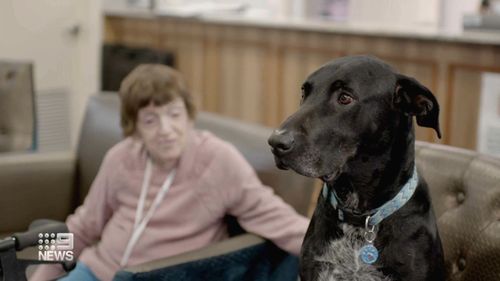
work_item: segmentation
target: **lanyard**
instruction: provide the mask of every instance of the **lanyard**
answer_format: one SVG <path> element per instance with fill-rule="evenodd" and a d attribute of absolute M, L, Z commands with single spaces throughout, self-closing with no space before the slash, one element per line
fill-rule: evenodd
<path fill-rule="evenodd" d="M 147 224 L 160 204 L 171 185 L 175 174 L 175 169 L 170 172 L 162 186 L 161 189 L 156 196 L 151 206 L 143 218 L 143 212 L 144 206 L 146 199 L 147 192 L 149 188 L 151 175 L 152 165 L 150 158 L 148 157 L 143 181 L 140 196 L 137 207 L 135 220 L 132 235 L 128 243 L 121 261 L 119 266 L 124 267 L 127 263 L 134 247 L 137 242 L 142 234 Z"/>

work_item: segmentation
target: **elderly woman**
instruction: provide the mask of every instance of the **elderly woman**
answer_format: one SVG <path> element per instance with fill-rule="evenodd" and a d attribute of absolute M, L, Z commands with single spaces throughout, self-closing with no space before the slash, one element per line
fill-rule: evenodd
<path fill-rule="evenodd" d="M 226 214 L 234 215 L 243 228 L 271 240 L 280 247 L 294 254 L 299 253 L 308 222 L 260 182 L 252 168 L 233 146 L 208 132 L 195 130 L 193 126 L 195 107 L 179 73 L 164 65 L 141 65 L 132 71 L 122 83 L 120 90 L 121 104 L 121 124 L 126 138 L 109 150 L 83 204 L 67 220 L 68 229 L 74 234 L 74 252 L 78 260 L 77 266 L 69 275 L 61 280 L 111 280 L 116 272 L 121 268 L 200 248 L 227 237 L 227 231 L 223 219 Z M 59 267 L 45 264 L 37 270 L 30 280 L 46 280 L 58 276 Z"/>

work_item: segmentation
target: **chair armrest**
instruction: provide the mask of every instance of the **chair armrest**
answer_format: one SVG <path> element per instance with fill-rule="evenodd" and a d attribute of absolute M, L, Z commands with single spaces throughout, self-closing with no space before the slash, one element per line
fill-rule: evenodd
<path fill-rule="evenodd" d="M 203 259 L 215 256 L 223 255 L 234 251 L 259 244 L 265 242 L 264 239 L 254 234 L 248 233 L 233 237 L 223 241 L 215 243 L 200 249 L 188 252 L 174 256 L 160 259 L 124 269 L 126 271 L 134 273 L 141 272 L 145 272 L 170 266 L 185 263 L 191 261 Z"/>
<path fill-rule="evenodd" d="M 26 230 L 30 222 L 38 218 L 48 218 L 63 221 L 71 210 L 74 192 L 75 154 L 71 152 L 54 152 L 52 153 L 12 153 L 0 155 L 0 212 L 2 219 L 0 226 L 0 233 L 5 233 Z"/>

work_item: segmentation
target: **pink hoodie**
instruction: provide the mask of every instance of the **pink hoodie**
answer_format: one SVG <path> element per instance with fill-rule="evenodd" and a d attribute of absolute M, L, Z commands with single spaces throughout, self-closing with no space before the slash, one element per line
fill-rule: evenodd
<path fill-rule="evenodd" d="M 185 151 L 181 156 L 173 183 L 164 199 L 152 217 L 132 252 L 127 267 L 200 248 L 227 237 L 227 231 L 223 219 L 226 213 L 236 217 L 243 228 L 271 240 L 280 247 L 294 254 L 298 254 L 308 225 L 308 220 L 297 213 L 273 193 L 272 189 L 262 184 L 251 167 L 240 153 L 231 145 L 207 132 L 194 130 L 191 134 Z M 99 279 L 104 281 L 111 280 L 120 267 L 120 263 L 129 239 L 132 233 L 138 199 L 140 195 L 146 162 L 146 155 L 143 144 L 137 139 L 128 137 L 109 150 L 83 204 L 68 218 L 66 222 L 75 239 L 75 256 L 89 267 Z M 60 266 L 42 265 L 29 280 L 48 280 L 62 273 Z M 152 201 L 166 178 L 167 174 L 154 169 L 146 202 Z M 145 211 L 149 210 L 149 204 L 145 205 Z"/>

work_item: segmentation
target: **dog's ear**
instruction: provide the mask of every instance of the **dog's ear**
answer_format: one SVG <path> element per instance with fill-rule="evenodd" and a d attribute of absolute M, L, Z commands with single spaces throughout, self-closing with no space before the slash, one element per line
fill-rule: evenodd
<path fill-rule="evenodd" d="M 441 138 L 441 133 L 439 125 L 439 105 L 435 97 L 432 92 L 413 78 L 401 74 L 397 74 L 397 82 L 393 102 L 398 108 L 407 114 L 415 116 L 417 121 L 417 124 L 424 127 L 433 128 L 436 132 L 438 137 Z"/>

